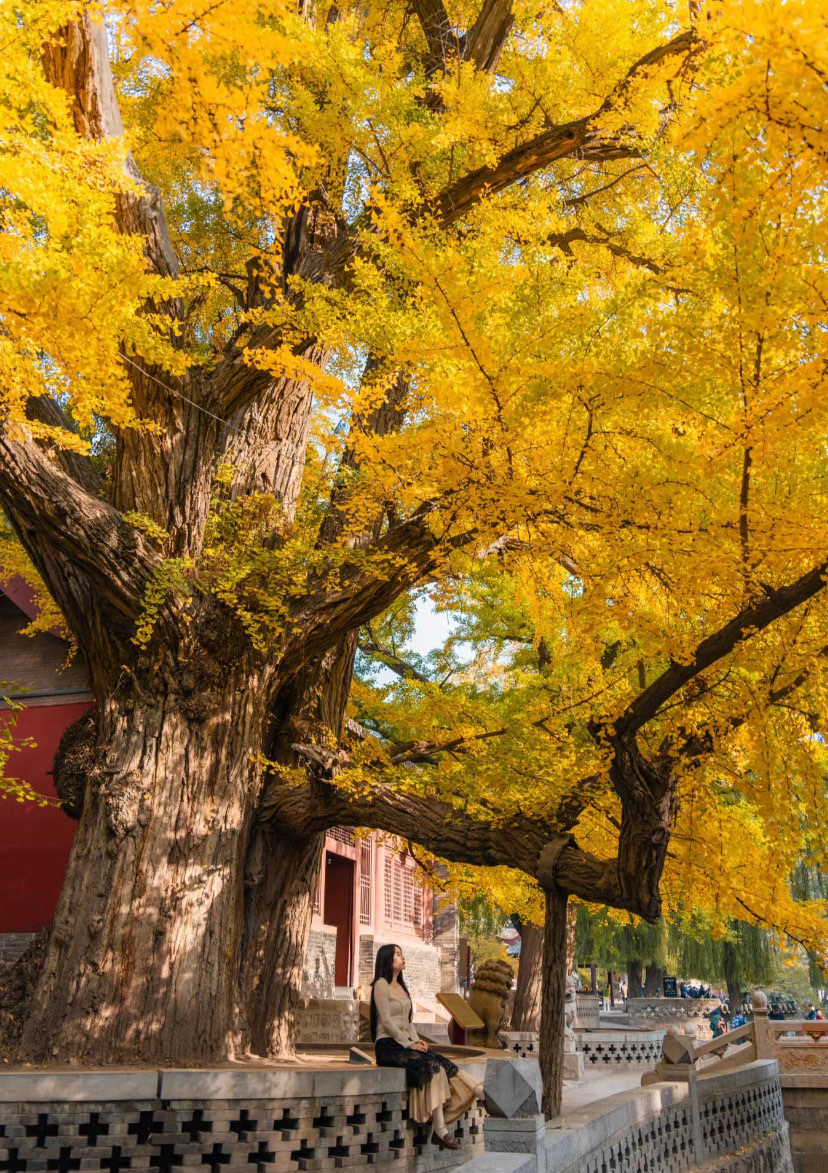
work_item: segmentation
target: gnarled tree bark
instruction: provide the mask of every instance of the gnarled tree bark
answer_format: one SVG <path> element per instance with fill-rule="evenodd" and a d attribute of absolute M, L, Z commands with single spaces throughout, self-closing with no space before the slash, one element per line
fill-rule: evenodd
<path fill-rule="evenodd" d="M 567 894 L 556 887 L 545 890 L 545 918 L 543 935 L 542 990 L 542 1005 L 539 1059 L 543 1083 L 543 1110 L 548 1120 L 560 1115 L 562 1101 L 565 1027 Z"/>
<path fill-rule="evenodd" d="M 521 947 L 516 989 L 511 1020 L 511 1029 L 515 1031 L 539 1031 L 542 995 L 543 929 L 526 921 L 521 927 Z"/>

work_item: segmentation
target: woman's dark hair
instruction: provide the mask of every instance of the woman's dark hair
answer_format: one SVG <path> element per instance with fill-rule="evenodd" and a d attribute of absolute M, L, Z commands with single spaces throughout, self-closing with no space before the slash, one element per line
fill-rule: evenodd
<path fill-rule="evenodd" d="M 370 1013 L 370 1032 L 372 1041 L 376 1039 L 377 1029 L 377 1014 L 374 996 L 374 986 L 377 981 L 382 978 L 391 983 L 393 979 L 393 962 L 395 951 L 400 947 L 395 944 L 386 944 L 379 947 L 376 957 L 374 978 L 371 984 Z M 401 973 L 398 978 L 400 984 L 410 999 L 410 994 Z M 409 1011 L 409 1022 L 411 1022 L 413 1006 Z"/>

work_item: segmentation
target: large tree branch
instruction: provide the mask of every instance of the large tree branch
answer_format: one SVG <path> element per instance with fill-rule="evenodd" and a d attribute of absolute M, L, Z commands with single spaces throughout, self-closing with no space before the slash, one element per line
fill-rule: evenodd
<path fill-rule="evenodd" d="M 64 28 L 58 37 L 45 44 L 43 52 L 44 68 L 48 81 L 68 94 L 77 134 L 89 140 L 120 138 L 124 133 L 110 65 L 105 27 L 87 11 L 76 21 Z M 116 214 L 120 230 L 125 233 L 138 233 L 144 237 L 146 255 L 157 272 L 166 276 L 178 276 L 179 268 L 167 227 L 160 193 L 142 178 L 130 153 L 126 153 L 123 162 L 124 173 L 140 190 L 139 194 L 123 193 L 118 197 Z"/>
<path fill-rule="evenodd" d="M 426 74 L 429 75 L 446 68 L 448 62 L 451 57 L 460 55 L 460 41 L 453 29 L 447 12 L 442 0 L 413 0 L 413 7 L 423 31 L 427 43 L 426 66 Z"/>
<path fill-rule="evenodd" d="M 119 630 L 131 630 L 141 610 L 145 586 L 162 559 L 141 533 L 126 523 L 117 510 L 99 498 L 88 493 L 32 441 L 16 441 L 0 433 L 0 501 L 32 561 L 70 623 L 90 604 L 90 589 L 95 602 Z"/>
<path fill-rule="evenodd" d="M 700 642 L 690 660 L 685 663 L 673 662 L 650 686 L 643 690 L 614 723 L 615 736 L 620 737 L 634 736 L 659 710 L 672 696 L 699 673 L 733 651 L 738 644 L 749 638 L 811 598 L 824 588 L 828 574 L 828 562 L 822 562 L 792 583 L 782 588 L 765 587 L 765 595 L 748 606 L 721 628 Z"/>
<path fill-rule="evenodd" d="M 377 660 L 392 671 L 402 679 L 416 681 L 420 683 L 429 683 L 429 677 L 391 649 L 379 642 L 371 629 L 370 625 L 366 625 L 367 636 L 358 640 L 358 647 L 361 652 Z"/>
<path fill-rule="evenodd" d="M 430 75 L 448 68 L 453 57 L 472 62 L 480 72 L 491 72 L 496 68 L 500 55 L 513 25 L 512 0 L 485 0 L 474 24 L 466 34 L 460 35 L 454 29 L 442 0 L 414 0 L 413 7 L 422 28 L 427 43 L 426 74 Z"/>
<path fill-rule="evenodd" d="M 443 540 L 431 531 L 427 521 L 436 508 L 433 502 L 428 502 L 407 520 L 393 526 L 371 545 L 368 565 L 363 560 L 342 568 L 339 585 L 309 592 L 292 616 L 291 628 L 284 647 L 283 663 L 288 674 L 292 663 L 300 665 L 310 656 L 321 654 L 346 634 L 359 628 L 381 613 L 402 594 L 438 572 L 451 552 L 473 540 L 474 534 L 465 533 Z"/>
<path fill-rule="evenodd" d="M 657 63 L 673 55 L 686 55 L 698 45 L 698 39 L 694 30 L 688 30 L 644 55 L 630 67 L 626 75 L 593 113 L 567 123 L 552 127 L 508 152 L 492 165 L 479 168 L 453 183 L 436 198 L 434 205 L 440 223 L 445 227 L 461 218 L 484 197 L 494 194 L 560 159 L 575 155 L 580 158 L 603 160 L 634 157 L 641 153 L 641 146 L 628 136 L 606 135 L 600 129 L 600 119 L 624 98 L 636 78 Z"/>
<path fill-rule="evenodd" d="M 266 788 L 259 817 L 277 822 L 282 834 L 300 839 L 337 825 L 374 827 L 419 844 L 435 855 L 455 862 L 483 866 L 507 866 L 517 868 L 548 886 L 552 884 L 585 900 L 641 911 L 633 895 L 627 904 L 618 886 L 616 861 L 599 859 L 582 850 L 567 836 L 551 860 L 546 847 L 562 839 L 553 823 L 519 814 L 509 815 L 500 820 L 477 818 L 434 796 L 415 795 L 381 784 L 366 794 L 356 795 L 324 782 L 295 786 L 273 783 Z"/>
<path fill-rule="evenodd" d="M 641 146 L 616 136 L 605 137 L 600 131 L 600 117 L 621 101 L 636 78 L 659 61 L 673 55 L 688 55 L 700 42 L 692 29 L 651 51 L 637 60 L 596 111 L 578 120 L 550 128 L 512 150 L 491 166 L 480 168 L 457 180 L 429 203 L 441 227 L 448 227 L 481 201 L 559 159 L 574 155 L 599 161 L 640 155 Z M 494 68 L 512 23 L 511 4 L 504 0 L 486 0 L 477 20 L 467 36 L 458 41 L 442 0 L 417 0 L 416 9 L 428 42 L 430 60 L 444 68 L 446 46 L 485 69 Z M 237 346 L 220 362 L 213 376 L 216 409 L 227 415 L 242 411 L 269 391 L 274 382 L 267 372 L 254 369 L 246 356 L 257 349 L 265 350 L 280 343 L 278 333 L 268 327 L 259 327 L 243 346 Z M 304 281 L 335 285 L 347 282 L 347 271 L 359 251 L 361 234 L 373 232 L 370 211 L 366 210 L 349 226 L 338 225 L 320 241 L 320 246 L 306 255 L 300 275 Z"/>
<path fill-rule="evenodd" d="M 62 469 L 88 493 L 94 496 L 99 496 L 102 488 L 102 481 L 92 465 L 88 457 L 61 446 L 56 442 L 52 449 L 55 458 Z M 45 394 L 28 399 L 26 407 L 26 415 L 28 419 L 44 424 L 56 430 L 73 431 L 68 417 L 61 407 L 51 396 Z"/>
<path fill-rule="evenodd" d="M 463 58 L 474 63 L 478 71 L 490 73 L 495 70 L 506 41 L 514 23 L 514 17 L 512 13 L 512 0 L 485 0 L 476 21 L 465 37 L 463 47 Z"/>

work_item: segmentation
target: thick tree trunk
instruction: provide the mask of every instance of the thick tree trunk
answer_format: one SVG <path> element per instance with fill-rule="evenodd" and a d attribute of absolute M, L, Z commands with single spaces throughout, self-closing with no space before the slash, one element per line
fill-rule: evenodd
<path fill-rule="evenodd" d="M 521 948 L 515 997 L 512 1013 L 511 1028 L 516 1031 L 534 1031 L 539 1030 L 542 998 L 542 979 L 541 970 L 543 954 L 543 929 L 524 921 L 521 933 Z"/>
<path fill-rule="evenodd" d="M 655 964 L 647 965 L 644 986 L 646 996 L 654 996 L 661 993 L 664 974 L 663 968 Z"/>
<path fill-rule="evenodd" d="M 244 864 L 259 782 L 250 751 L 260 745 L 262 719 L 250 681 L 235 680 L 222 696 L 210 695 L 209 711 L 184 714 L 182 696 L 171 688 L 152 699 L 141 693 L 98 705 L 97 752 L 43 970 L 20 1045 L 26 1060 L 90 1063 L 158 1062 L 193 1063 L 223 1060 L 233 1053 L 233 1008 L 238 966 Z"/>
<path fill-rule="evenodd" d="M 240 994 L 243 1009 L 238 1019 L 250 1032 L 245 1044 L 256 1054 L 287 1058 L 294 1054 L 295 1007 L 301 991 L 302 974 L 324 841 L 324 832 L 290 839 L 280 832 L 278 823 L 256 822 L 250 842 L 245 881 L 244 928 Z M 318 661 L 310 664 L 278 698 L 273 710 L 267 752 L 271 761 L 293 765 L 299 762 L 291 746 L 298 743 L 339 744 L 351 682 L 356 643 L 355 632 Z"/>
<path fill-rule="evenodd" d="M 742 998 L 741 983 L 738 976 L 739 972 L 737 949 L 737 942 L 730 940 L 725 940 L 723 947 L 723 966 L 728 995 L 728 1000 L 731 1016 L 739 1013 L 741 1009 Z"/>
<path fill-rule="evenodd" d="M 239 1040 L 244 1050 L 258 1055 L 284 1059 L 294 1057 L 295 1010 L 301 990 L 303 968 L 325 836 L 320 833 L 305 840 L 282 839 L 271 827 L 257 828 L 252 838 L 245 878 L 245 938 L 243 942 L 240 987 L 242 995 L 241 1029 L 250 1032 Z"/>
<path fill-rule="evenodd" d="M 576 961 L 576 950 L 578 919 L 578 901 L 570 901 L 567 908 L 566 945 L 566 971 L 568 975 L 574 973 Z"/>
<path fill-rule="evenodd" d="M 627 994 L 628 998 L 636 998 L 641 996 L 643 977 L 643 966 L 641 960 L 629 960 L 627 963 Z"/>
<path fill-rule="evenodd" d="M 567 895 L 555 888 L 546 890 L 542 975 L 542 1005 L 539 1055 L 543 1086 L 543 1110 L 548 1120 L 560 1114 L 562 1097 L 565 1020 Z"/>

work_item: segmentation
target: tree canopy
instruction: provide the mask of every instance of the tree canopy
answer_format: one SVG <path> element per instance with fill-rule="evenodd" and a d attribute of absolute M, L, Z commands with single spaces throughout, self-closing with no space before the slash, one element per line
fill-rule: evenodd
<path fill-rule="evenodd" d="M 555 934 L 569 894 L 656 919 L 663 872 L 670 900 L 696 899 L 713 914 L 776 923 L 821 956 L 822 906 L 792 901 L 789 878 L 800 854 L 824 866 L 825 510 L 825 11 L 819 4 L 737 1 L 706 7 L 615 0 L 543 6 L 500 0 L 343 5 L 110 3 L 103 11 L 68 0 L 35 0 L 0 17 L 6 46 L 0 152 L 3 273 L 1 499 L 10 527 L 87 661 L 97 702 L 93 759 L 79 836 L 28 1035 L 29 1054 L 94 1045 L 110 1059 L 140 1041 L 144 1056 L 206 1058 L 237 1045 L 274 1049 L 273 1009 L 249 1011 L 300 959 L 321 832 L 332 820 L 384 827 L 458 863 L 511 865 L 541 883 Z M 394 693 L 357 688 L 358 716 L 384 736 L 354 735 L 342 759 L 343 721 L 358 631 L 380 646 L 395 602 L 426 583 L 463 619 L 477 659 L 450 688 L 410 671 Z M 156 991 L 135 981 L 108 1019 L 119 950 L 135 950 L 129 893 L 141 893 L 149 956 L 178 973 L 204 969 L 233 1002 L 196 1024 L 173 982 Z M 241 964 L 210 946 L 230 933 L 240 940 Z M 5 573 L 20 570 L 19 554 L 3 540 Z M 192 892 L 215 918 L 206 934 Z M 185 823 L 187 850 L 168 846 Z"/>

